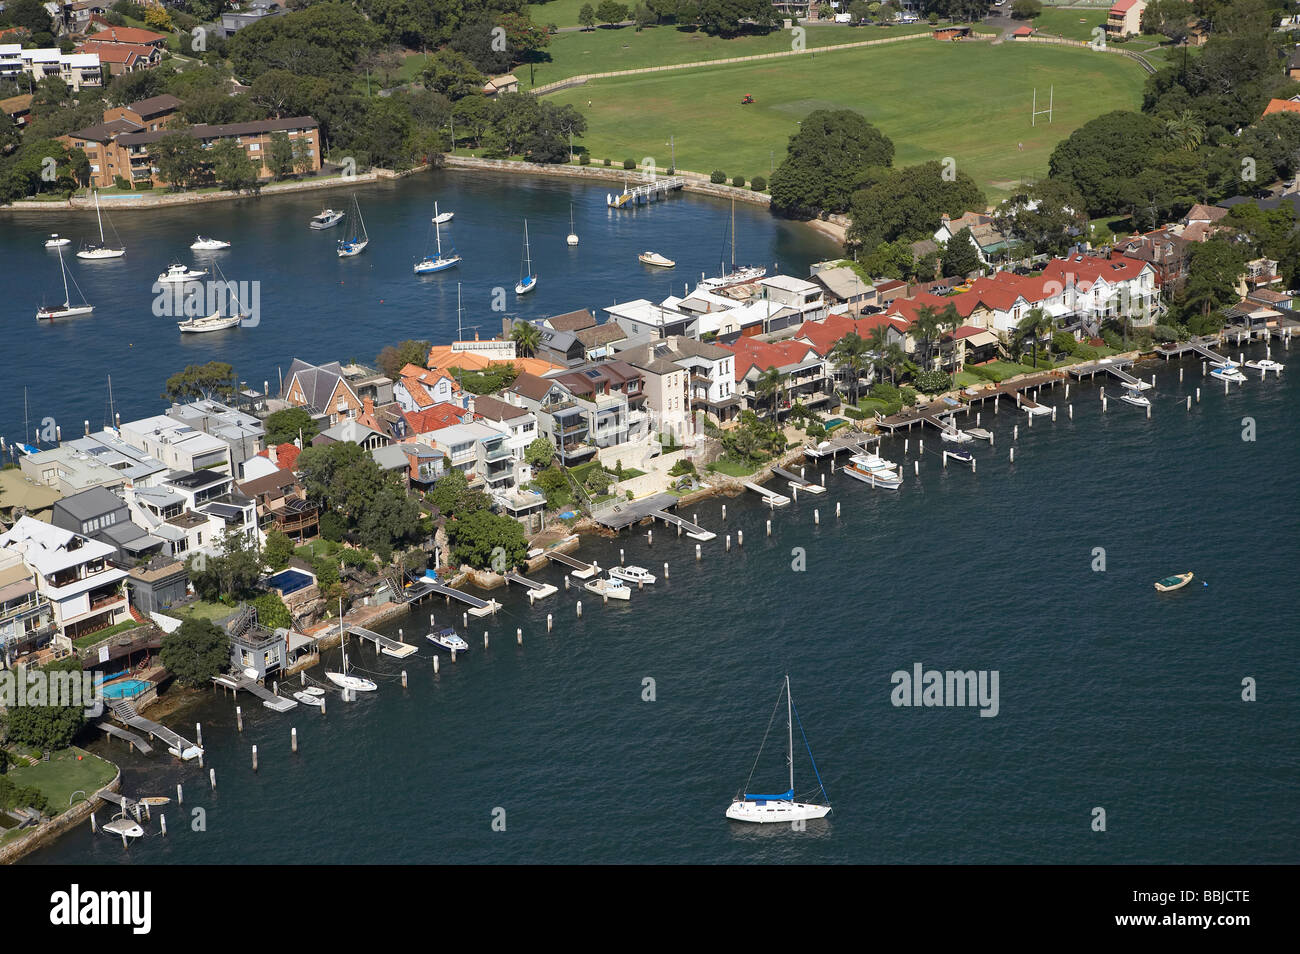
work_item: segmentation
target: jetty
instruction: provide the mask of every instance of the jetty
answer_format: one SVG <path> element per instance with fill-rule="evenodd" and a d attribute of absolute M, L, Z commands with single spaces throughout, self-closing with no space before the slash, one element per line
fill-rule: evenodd
<path fill-rule="evenodd" d="M 1202 336 L 1183 342 L 1168 343 L 1157 347 L 1157 353 L 1167 360 L 1190 353 L 1196 354 L 1212 362 L 1226 363 L 1229 359 L 1213 350 L 1209 345 L 1219 343 L 1217 338 L 1210 336 Z"/>
<path fill-rule="evenodd" d="M 448 602 L 453 598 L 469 607 L 469 615 L 480 617 L 494 614 L 501 606 L 494 600 L 484 600 L 446 585 L 430 578 L 424 577 L 431 588 L 431 592 L 444 596 Z"/>
<path fill-rule="evenodd" d="M 638 186 L 629 187 L 625 185 L 624 191 L 617 195 L 607 193 L 607 205 L 611 208 L 621 209 L 645 204 L 665 198 L 670 192 L 683 189 L 685 182 L 684 177 L 670 176 L 651 181 Z"/>
<path fill-rule="evenodd" d="M 298 702 L 276 694 L 257 681 L 242 673 L 238 675 L 224 674 L 214 676 L 212 681 L 216 684 L 235 692 L 246 691 L 262 700 L 264 707 L 279 712 L 286 712 L 297 707 Z"/>
<path fill-rule="evenodd" d="M 849 431 L 829 438 L 815 445 L 805 446 L 803 450 L 805 457 L 820 459 L 827 457 L 834 457 L 838 454 L 845 451 L 856 453 L 866 450 L 869 444 L 878 442 L 882 438 L 877 434 L 871 434 L 855 431 Z"/>
<path fill-rule="evenodd" d="M 759 494 L 770 507 L 783 507 L 791 504 L 791 498 L 771 490 L 751 481 L 745 481 L 743 485 L 747 489 Z"/>
<path fill-rule="evenodd" d="M 116 719 L 129 727 L 141 730 L 150 738 L 159 740 L 166 744 L 170 753 L 183 760 L 189 760 L 202 754 L 201 748 L 167 727 L 139 715 L 129 701 L 123 700 L 109 701 L 109 707 Z"/>
<path fill-rule="evenodd" d="M 826 492 L 826 488 L 821 484 L 810 481 L 799 475 L 780 467 L 773 466 L 772 473 L 776 476 L 786 479 L 792 487 L 813 494 L 821 494 Z"/>
<path fill-rule="evenodd" d="M 97 723 L 96 727 L 110 737 L 117 738 L 127 742 L 135 749 L 144 754 L 151 754 L 152 748 L 146 740 L 138 735 L 114 725 L 110 722 L 105 721 Z"/>
<path fill-rule="evenodd" d="M 657 511 L 670 509 L 678 503 L 679 498 L 669 493 L 661 493 L 637 500 L 615 503 L 608 508 L 592 515 L 592 519 L 604 527 L 617 531 L 649 518 Z"/>
<path fill-rule="evenodd" d="M 347 624 L 346 632 L 354 636 L 359 640 L 371 642 L 375 645 L 376 651 L 397 658 L 405 658 L 417 652 L 417 646 L 400 641 L 354 624 Z"/>
<path fill-rule="evenodd" d="M 888 416 L 878 416 L 875 423 L 879 427 L 889 431 L 891 435 L 901 429 L 909 430 L 914 426 L 923 426 L 928 424 L 942 431 L 951 431 L 955 429 L 951 421 L 946 419 L 965 407 L 959 403 L 950 406 L 945 403 L 943 406 L 932 404 L 921 407 L 905 408 L 897 414 Z"/>
<path fill-rule="evenodd" d="M 553 585 L 531 580 L 516 572 L 509 572 L 505 574 L 506 583 L 513 583 L 525 587 L 528 591 L 529 599 L 533 600 L 547 597 L 557 593 L 557 588 Z"/>
<path fill-rule="evenodd" d="M 1081 380 L 1086 377 L 1090 379 L 1099 373 L 1109 373 L 1126 385 L 1134 389 L 1143 390 L 1151 387 L 1150 382 L 1145 382 L 1130 373 L 1125 369 L 1135 363 L 1133 358 L 1105 358 L 1100 360 L 1069 366 L 1068 373 L 1077 380 Z"/>
<path fill-rule="evenodd" d="M 588 579 L 599 573 L 600 569 L 596 563 L 589 564 L 563 553 L 549 552 L 545 555 L 552 563 L 557 563 L 570 569 L 570 575 L 580 579 Z"/>
<path fill-rule="evenodd" d="M 649 515 L 656 519 L 662 520 L 667 524 L 678 526 L 687 536 L 700 541 L 707 541 L 715 539 L 716 535 L 702 527 L 677 515 L 669 513 L 665 510 L 656 510 Z"/>

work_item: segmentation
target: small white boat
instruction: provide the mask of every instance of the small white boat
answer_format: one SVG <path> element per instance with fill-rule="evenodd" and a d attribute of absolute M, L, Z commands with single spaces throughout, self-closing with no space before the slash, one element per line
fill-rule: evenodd
<path fill-rule="evenodd" d="M 117 258 L 125 255 L 125 248 L 111 248 L 106 246 L 103 230 L 103 223 L 98 200 L 98 190 L 94 194 L 100 240 L 99 244 L 90 244 L 76 253 L 78 257 L 84 260 L 101 260 Z M 110 219 L 110 228 L 112 224 Z"/>
<path fill-rule="evenodd" d="M 1284 368 L 1284 364 L 1270 359 L 1259 359 L 1245 362 L 1245 367 L 1257 370 L 1266 373 L 1271 371 L 1280 373 Z"/>
<path fill-rule="evenodd" d="M 432 219 L 433 224 L 446 224 L 451 222 L 454 217 L 455 212 L 442 212 L 436 214 Z"/>
<path fill-rule="evenodd" d="M 137 838 L 144 836 L 145 832 L 139 824 L 128 817 L 123 816 L 113 819 L 102 825 L 100 830 L 105 833 L 120 837 Z"/>
<path fill-rule="evenodd" d="M 571 217 L 570 232 L 566 238 L 567 245 L 571 247 L 579 245 L 579 239 L 574 226 L 573 206 L 571 202 L 570 219 Z"/>
<path fill-rule="evenodd" d="M 148 796 L 137 799 L 142 804 L 155 807 L 170 804 L 171 798 L 167 796 Z"/>
<path fill-rule="evenodd" d="M 631 584 L 655 584 L 657 577 L 641 566 L 620 566 L 609 569 L 610 578 L 618 579 Z"/>
<path fill-rule="evenodd" d="M 437 212 L 437 203 L 435 203 L 435 215 L 433 219 L 435 231 L 436 249 L 434 256 L 427 256 L 415 264 L 413 270 L 415 274 L 420 275 L 434 273 L 454 267 L 460 263 L 461 257 L 453 249 L 450 254 L 444 256 L 441 247 L 439 218 L 441 217 Z"/>
<path fill-rule="evenodd" d="M 338 242 L 337 253 L 338 257 L 355 257 L 362 253 L 368 245 L 368 234 L 355 196 L 353 196 L 354 209 L 360 230 L 347 238 Z"/>
<path fill-rule="evenodd" d="M 607 598 L 626 601 L 630 601 L 630 590 L 621 579 L 614 578 L 597 578 L 584 583 L 584 589 Z"/>
<path fill-rule="evenodd" d="M 974 459 L 973 454 L 967 450 L 945 450 L 947 456 L 964 463 L 971 463 Z"/>
<path fill-rule="evenodd" d="M 794 710 L 787 675 L 781 691 L 787 699 L 787 763 L 789 767 L 789 787 L 786 792 L 772 795 L 754 794 L 744 791 L 737 795 L 725 812 L 726 817 L 731 820 L 758 823 L 782 823 L 823 818 L 832 811 L 829 800 L 818 774 L 819 791 L 826 804 L 800 802 L 795 799 L 793 723 L 797 714 Z M 801 724 L 801 734 L 815 773 L 816 765 Z M 763 753 L 760 745 L 759 759 Z"/>
<path fill-rule="evenodd" d="M 1138 390 L 1133 388 L 1125 388 L 1125 389 L 1119 400 L 1134 406 L 1149 408 L 1152 401 Z"/>
<path fill-rule="evenodd" d="M 325 696 L 326 692 L 322 687 L 311 686 L 303 690 L 306 694 L 319 697 Z"/>
<path fill-rule="evenodd" d="M 195 241 L 191 244 L 190 249 L 198 251 L 208 251 L 225 249 L 230 248 L 231 242 L 210 238 L 206 238 L 198 234 Z"/>
<path fill-rule="evenodd" d="M 171 264 L 165 272 L 159 275 L 157 281 L 161 283 L 184 283 L 199 280 L 207 275 L 206 270 L 194 270 L 183 264 Z"/>
<path fill-rule="evenodd" d="M 220 331 L 239 325 L 247 316 L 239 314 L 229 315 L 223 315 L 218 311 L 209 316 L 202 318 L 194 318 L 178 322 L 178 329 L 184 333 L 204 333 Z"/>
<path fill-rule="evenodd" d="M 442 627 L 426 634 L 426 638 L 436 647 L 445 651 L 463 653 L 469 650 L 469 644 L 450 627 Z"/>
<path fill-rule="evenodd" d="M 70 239 L 60 237 L 57 233 L 53 233 L 44 243 L 44 248 L 60 248 L 72 244 Z"/>
<path fill-rule="evenodd" d="M 321 230 L 331 228 L 337 225 L 344 218 L 345 213 L 341 211 L 326 208 L 310 220 L 309 227 L 316 230 Z"/>
<path fill-rule="evenodd" d="M 1190 571 L 1183 573 L 1174 575 L 1155 582 L 1153 587 L 1159 592 L 1169 592 L 1177 590 L 1187 585 L 1194 577 L 1194 573 Z"/>
<path fill-rule="evenodd" d="M 944 441 L 956 443 L 967 443 L 975 440 L 971 435 L 959 429 L 954 428 L 950 430 L 945 430 L 941 432 L 941 437 Z"/>
<path fill-rule="evenodd" d="M 86 302 L 83 295 L 83 303 L 77 307 L 71 304 L 68 286 L 68 275 L 62 255 L 61 247 L 56 247 L 59 258 L 65 293 L 65 300 L 62 307 L 39 307 L 36 314 L 37 320 L 49 320 L 80 316 L 92 313 L 95 307 Z M 80 288 L 77 287 L 74 278 L 73 283 L 81 296 Z"/>
<path fill-rule="evenodd" d="M 521 277 L 514 290 L 517 295 L 527 294 L 535 289 L 538 281 L 537 276 L 532 273 L 530 249 L 528 237 L 527 220 L 524 220 L 524 257 Z"/>
<path fill-rule="evenodd" d="M 1217 367 L 1209 373 L 1211 376 L 1221 380 L 1239 383 L 1245 382 L 1246 378 L 1239 368 L 1242 366 L 1230 361 L 1220 367 Z"/>
<path fill-rule="evenodd" d="M 897 489 L 901 487 L 902 479 L 893 462 L 886 461 L 874 454 L 858 454 L 851 457 L 848 463 L 843 469 L 846 474 L 871 486 L 886 489 Z"/>
<path fill-rule="evenodd" d="M 657 267 L 668 268 L 675 267 L 676 262 L 654 251 L 645 251 L 638 256 L 639 261 L 645 264 Z"/>
<path fill-rule="evenodd" d="M 366 678 L 350 675 L 348 660 L 346 652 L 346 642 L 345 637 L 341 643 L 342 649 L 342 671 L 327 671 L 324 675 L 333 683 L 343 689 L 355 692 L 371 692 L 377 690 L 377 684 Z"/>
<path fill-rule="evenodd" d="M 312 694 L 306 691 L 296 691 L 291 695 L 295 700 L 302 704 L 312 706 L 323 707 L 325 701 L 323 693 L 319 695 Z"/>

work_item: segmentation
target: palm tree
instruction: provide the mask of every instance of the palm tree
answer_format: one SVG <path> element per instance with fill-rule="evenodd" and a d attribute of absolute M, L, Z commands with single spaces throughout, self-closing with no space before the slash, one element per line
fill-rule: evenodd
<path fill-rule="evenodd" d="M 541 337 L 540 331 L 536 325 L 523 321 L 515 321 L 511 333 L 511 340 L 514 341 L 521 356 L 534 356 L 540 344 Z"/>
<path fill-rule="evenodd" d="M 886 346 L 882 356 L 883 362 L 890 374 L 891 384 L 896 384 L 897 372 L 906 364 L 906 356 L 901 346 L 895 342 Z"/>
<path fill-rule="evenodd" d="M 954 303 L 950 302 L 936 316 L 936 335 L 941 338 L 945 332 L 953 332 L 962 325 L 962 319 Z"/>
<path fill-rule="evenodd" d="M 761 397 L 771 397 L 770 411 L 774 420 L 776 416 L 778 398 L 788 376 L 781 372 L 773 366 L 769 366 L 766 370 L 761 373 L 755 384 L 754 390 Z"/>
<path fill-rule="evenodd" d="M 1186 151 L 1194 151 L 1199 148 L 1203 140 L 1205 131 L 1205 124 L 1191 109 L 1185 109 L 1165 123 L 1166 131 L 1170 138 L 1182 149 Z"/>
<path fill-rule="evenodd" d="M 928 368 L 931 356 L 931 345 L 938 329 L 938 312 L 932 307 L 928 305 L 923 305 L 916 310 L 916 315 L 909 328 L 914 335 L 924 346 L 925 362 Z"/>
<path fill-rule="evenodd" d="M 1022 345 L 1025 339 L 1030 339 L 1032 343 L 1034 365 L 1037 366 L 1037 348 L 1040 338 L 1051 331 L 1053 325 L 1052 321 L 1041 308 L 1033 308 L 1016 325 L 1016 340 Z"/>
<path fill-rule="evenodd" d="M 870 363 L 866 356 L 869 344 L 855 332 L 850 332 L 838 341 L 831 350 L 830 356 L 839 370 L 846 372 L 850 375 L 850 385 L 853 405 L 856 407 L 858 400 L 859 384 L 861 373 Z"/>

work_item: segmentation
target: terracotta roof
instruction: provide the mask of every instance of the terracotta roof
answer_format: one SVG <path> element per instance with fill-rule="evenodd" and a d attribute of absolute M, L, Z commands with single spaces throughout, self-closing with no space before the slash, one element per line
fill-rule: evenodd
<path fill-rule="evenodd" d="M 156 48 L 147 45 L 124 43 L 108 43 L 95 40 L 91 40 L 81 43 L 76 49 L 77 53 L 97 54 L 103 63 L 116 63 L 129 64 L 138 59 L 147 59 L 157 54 Z"/>
<path fill-rule="evenodd" d="M 452 403 L 444 402 L 419 411 L 406 413 L 405 418 L 412 431 L 417 434 L 424 434 L 461 423 L 473 418 L 473 413 Z"/>
<path fill-rule="evenodd" d="M 277 462 L 277 466 L 284 470 L 293 471 L 297 460 L 301 452 L 297 445 L 292 443 L 284 443 L 277 446 L 276 450 Z"/>
<path fill-rule="evenodd" d="M 90 34 L 94 41 L 117 43 L 149 45 L 167 41 L 166 35 L 143 29 L 126 26 L 112 26 Z"/>
<path fill-rule="evenodd" d="M 827 355 L 839 341 L 851 333 L 855 333 L 864 339 L 869 338 L 874 328 L 881 326 L 893 327 L 901 333 L 906 334 L 907 328 L 905 322 L 882 315 L 868 316 L 855 320 L 842 315 L 833 314 L 821 321 L 804 321 L 796 331 L 793 339 L 807 341 L 821 355 Z"/>
<path fill-rule="evenodd" d="M 1300 101 L 1285 99 L 1271 99 L 1262 115 L 1266 116 L 1276 113 L 1289 112 L 1300 113 Z"/>
<path fill-rule="evenodd" d="M 446 369 L 483 370 L 492 364 L 509 364 L 521 372 L 528 372 L 539 376 L 551 371 L 558 370 L 562 367 L 535 357 L 519 357 L 508 360 L 489 358 L 472 352 L 462 351 L 454 351 L 450 345 L 436 345 L 431 348 L 427 364 L 430 369 Z"/>
<path fill-rule="evenodd" d="M 821 358 L 816 349 L 810 345 L 791 340 L 774 343 L 762 342 L 750 337 L 742 337 L 730 346 L 723 345 L 736 354 L 735 365 L 735 381 L 742 381 L 752 369 L 757 369 L 760 373 L 770 367 L 780 367 L 799 363 L 807 359 L 810 354 Z"/>

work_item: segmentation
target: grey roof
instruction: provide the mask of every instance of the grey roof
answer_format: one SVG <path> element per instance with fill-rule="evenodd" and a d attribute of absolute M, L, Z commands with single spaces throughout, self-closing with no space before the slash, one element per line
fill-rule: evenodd
<path fill-rule="evenodd" d="M 833 295 L 842 300 L 847 300 L 866 295 L 874 294 L 874 289 L 861 278 L 853 269 L 846 266 L 822 270 L 813 279 L 821 284 Z"/>
<path fill-rule="evenodd" d="M 507 421 L 527 416 L 532 413 L 527 409 L 506 402 L 490 396 L 476 396 L 473 402 L 473 408 L 474 412 L 486 418 L 497 421 Z"/>
<path fill-rule="evenodd" d="M 625 351 L 620 354 L 620 359 L 639 369 L 656 374 L 665 374 L 683 370 L 671 360 L 674 355 L 673 350 L 664 344 L 651 342 Z"/>
<path fill-rule="evenodd" d="M 573 332 L 545 328 L 541 328 L 540 345 L 557 352 L 567 353 L 578 340 Z"/>
<path fill-rule="evenodd" d="M 318 366 L 313 365 L 295 358 L 290 367 L 286 380 L 286 394 L 288 386 L 296 374 L 301 385 L 309 407 L 314 411 L 321 412 L 325 410 L 326 405 L 338 382 L 343 376 L 342 367 L 337 361 Z"/>
<path fill-rule="evenodd" d="M 98 124 L 68 133 L 70 138 L 79 139 L 102 143 L 108 142 L 120 135 L 140 131 L 143 127 L 133 121 L 125 119 L 117 119 L 107 122 Z"/>
<path fill-rule="evenodd" d="M 675 349 L 682 357 L 698 357 L 710 360 L 721 360 L 734 354 L 729 350 L 713 344 L 689 337 L 679 336 L 675 341 Z"/>
<path fill-rule="evenodd" d="M 65 512 L 76 521 L 85 521 L 120 509 L 124 509 L 126 505 L 122 499 L 104 487 L 99 486 L 65 497 L 55 503 L 53 508 Z"/>
<path fill-rule="evenodd" d="M 596 325 L 578 330 L 575 334 L 578 340 L 587 348 L 591 348 L 606 345 L 627 337 L 625 330 L 614 321 L 608 321 L 601 325 Z"/>
<path fill-rule="evenodd" d="M 178 109 L 182 105 L 182 101 L 173 95 L 169 94 L 162 94 L 129 104 L 127 108 L 143 118 L 154 116 L 162 112 Z"/>
<path fill-rule="evenodd" d="M 595 325 L 596 321 L 593 315 L 586 308 L 545 319 L 546 323 L 553 329 L 559 331 L 575 332 Z"/>
<path fill-rule="evenodd" d="M 385 470 L 406 469 L 409 465 L 409 461 L 405 451 L 399 445 L 389 445 L 372 450 L 372 456 L 379 466 Z"/>

